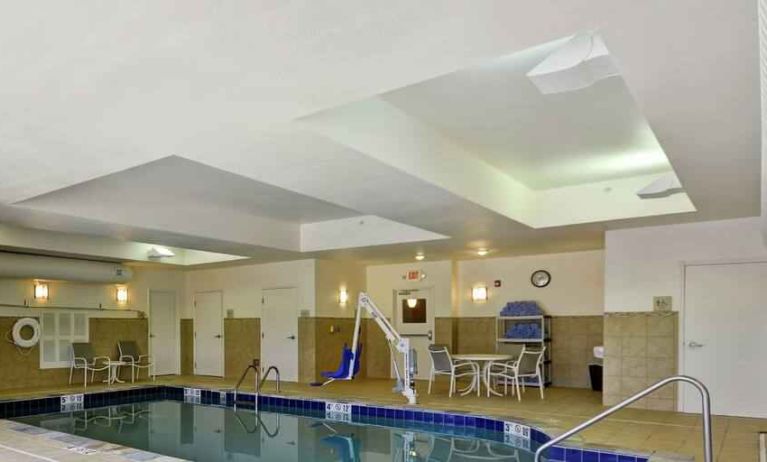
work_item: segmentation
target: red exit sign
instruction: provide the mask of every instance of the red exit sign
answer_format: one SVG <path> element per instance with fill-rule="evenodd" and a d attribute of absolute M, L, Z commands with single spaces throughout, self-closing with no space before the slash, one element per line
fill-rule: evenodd
<path fill-rule="evenodd" d="M 410 270 L 412 271 L 408 271 L 406 275 L 406 279 L 410 281 L 415 281 L 420 280 L 420 274 L 421 274 L 419 270 Z"/>

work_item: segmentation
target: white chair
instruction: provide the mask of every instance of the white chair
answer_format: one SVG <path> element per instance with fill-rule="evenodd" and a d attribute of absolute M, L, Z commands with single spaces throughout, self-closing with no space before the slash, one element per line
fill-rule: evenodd
<path fill-rule="evenodd" d="M 504 388 L 504 395 L 508 394 L 508 385 L 510 384 L 514 387 L 514 367 L 518 363 L 526 349 L 526 344 L 513 344 L 509 346 L 516 348 L 516 351 L 507 351 L 511 355 L 516 356 L 516 358 L 510 361 L 494 362 L 487 366 L 487 382 L 491 384 L 497 384 L 502 381 Z M 487 387 L 487 397 L 490 397 L 491 393 L 490 387 Z M 514 389 L 512 387 L 512 396 L 514 393 Z"/>
<path fill-rule="evenodd" d="M 520 380 L 522 385 L 522 391 L 525 391 L 525 378 L 536 378 L 540 393 L 541 399 L 544 399 L 544 390 L 545 386 L 543 382 L 543 377 L 542 370 L 545 350 L 545 346 L 538 350 L 525 350 L 522 354 L 517 364 L 513 366 L 515 381 L 514 379 L 518 400 L 521 400 L 520 389 Z"/>
<path fill-rule="evenodd" d="M 93 382 L 95 376 L 95 372 L 108 370 L 110 366 L 109 364 L 110 358 L 105 356 L 95 356 L 92 349 L 92 344 L 85 342 L 76 342 L 71 345 L 72 358 L 70 366 L 69 384 L 72 384 L 74 370 L 79 369 L 83 369 L 84 384 L 84 388 L 87 388 L 88 372 L 91 371 L 91 382 Z"/>
<path fill-rule="evenodd" d="M 479 395 L 479 389 L 477 382 L 480 376 L 479 365 L 471 361 L 454 361 L 451 356 L 448 349 L 445 345 L 430 345 L 429 350 L 431 361 L 431 366 L 428 389 L 428 394 L 431 393 L 432 384 L 436 375 L 445 375 L 450 377 L 450 382 L 449 395 L 451 398 L 455 391 L 457 378 L 466 377 L 472 377 L 472 383 L 467 389 L 476 386 Z"/>
<path fill-rule="evenodd" d="M 542 370 L 544 358 L 545 346 L 539 350 L 523 349 L 517 361 L 504 364 L 496 364 L 496 370 L 491 372 L 491 377 L 504 378 L 506 384 L 510 381 L 513 384 L 518 400 L 521 400 L 521 392 L 525 391 L 525 379 L 530 378 L 536 378 L 540 393 L 541 399 L 544 399 L 544 387 Z"/>
<path fill-rule="evenodd" d="M 156 378 L 153 360 L 151 356 L 141 354 L 135 341 L 118 341 L 119 361 L 125 362 L 131 369 L 131 382 L 135 382 L 135 380 L 139 378 L 141 369 L 147 369 L 147 375 L 152 377 L 153 382 Z"/>

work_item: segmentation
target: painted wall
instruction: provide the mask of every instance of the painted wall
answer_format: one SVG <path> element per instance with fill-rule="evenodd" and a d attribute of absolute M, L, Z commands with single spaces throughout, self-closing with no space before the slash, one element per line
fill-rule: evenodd
<path fill-rule="evenodd" d="M 364 266 L 352 261 L 316 260 L 315 277 L 316 317 L 354 317 L 355 315 L 358 293 L 366 289 L 366 270 Z M 341 287 L 347 291 L 349 299 L 345 305 L 340 305 L 338 297 Z"/>
<path fill-rule="evenodd" d="M 175 290 L 179 301 L 179 305 L 183 307 L 184 285 L 184 272 L 171 268 L 132 267 L 134 277 L 126 284 L 129 294 L 128 303 L 118 304 L 116 300 L 116 284 L 88 283 L 61 281 L 47 281 L 49 292 L 49 300 L 42 302 L 35 301 L 33 297 L 34 280 L 28 279 L 0 279 L 0 304 L 23 305 L 26 301 L 30 307 L 38 307 L 53 308 L 57 307 L 78 308 L 134 309 L 148 312 L 148 293 L 150 289 Z M 21 308 L 0 307 L 0 315 L 16 315 Z"/>
<path fill-rule="evenodd" d="M 682 262 L 696 262 L 759 259 L 767 259 L 767 250 L 762 237 L 759 217 L 741 219 L 608 231 L 606 235 L 605 264 L 605 310 L 609 312 L 652 311 L 652 297 L 658 295 L 669 295 L 673 297 L 673 309 L 678 311 L 682 302 L 683 285 Z"/>
<path fill-rule="evenodd" d="M 534 300 L 539 302 L 547 314 L 555 316 L 577 316 L 602 315 L 604 305 L 604 252 L 600 250 L 590 251 L 469 260 L 459 262 L 457 271 L 459 304 L 458 315 L 464 317 L 496 316 L 506 303 L 513 300 Z M 537 269 L 544 269 L 550 272 L 553 280 L 546 288 L 535 288 L 530 281 L 531 274 Z M 481 285 L 488 287 L 489 299 L 485 302 L 475 302 L 471 300 L 472 288 Z M 501 280 L 501 288 L 494 288 L 494 280 Z"/>
<path fill-rule="evenodd" d="M 367 290 L 373 300 L 386 316 L 392 316 L 392 312 L 395 290 L 431 288 L 436 308 L 435 317 L 448 317 L 452 315 L 451 283 L 453 262 L 447 261 L 417 262 L 405 264 L 381 265 L 367 266 Z M 426 274 L 426 278 L 418 282 L 408 281 L 402 278 L 409 270 L 420 270 Z"/>
<path fill-rule="evenodd" d="M 315 260 L 300 260 L 286 262 L 246 265 L 186 271 L 186 304 L 181 312 L 181 318 L 193 318 L 193 302 L 195 292 L 222 290 L 224 314 L 228 310 L 234 310 L 234 318 L 261 317 L 261 298 L 263 289 L 272 288 L 297 287 L 299 295 L 299 310 L 307 310 L 311 316 L 315 314 Z"/>

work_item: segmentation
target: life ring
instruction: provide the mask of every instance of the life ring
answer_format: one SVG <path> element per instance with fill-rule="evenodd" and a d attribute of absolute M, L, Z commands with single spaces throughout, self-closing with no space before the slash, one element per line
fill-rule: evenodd
<path fill-rule="evenodd" d="M 39 341 L 41 332 L 39 322 L 33 318 L 22 318 L 15 323 L 12 332 L 12 337 L 15 344 L 22 348 L 33 348 Z M 32 329 L 33 333 L 30 338 L 23 338 L 21 332 L 26 326 Z"/>

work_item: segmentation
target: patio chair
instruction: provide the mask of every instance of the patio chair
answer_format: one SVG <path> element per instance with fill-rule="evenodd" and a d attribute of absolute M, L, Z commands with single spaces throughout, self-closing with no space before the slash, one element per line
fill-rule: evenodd
<path fill-rule="evenodd" d="M 514 394 L 514 366 L 519 363 L 522 356 L 526 350 L 526 344 L 515 344 L 508 347 L 510 348 L 514 348 L 514 351 L 509 351 L 510 355 L 517 356 L 512 361 L 494 362 L 488 366 L 487 370 L 488 378 L 488 383 L 498 384 L 502 381 L 504 388 L 504 395 L 508 394 L 508 385 L 512 384 L 512 394 Z M 489 386 L 486 393 L 489 398 L 491 393 Z"/>
<path fill-rule="evenodd" d="M 152 357 L 148 355 L 142 355 L 135 341 L 128 341 L 122 340 L 118 341 L 119 361 L 125 362 L 131 369 L 131 381 L 132 383 L 139 378 L 141 369 L 146 369 L 148 377 L 151 376 L 152 380 L 156 380 L 154 364 Z"/>
<path fill-rule="evenodd" d="M 520 391 L 525 391 L 525 381 L 519 379 L 536 378 L 540 391 L 541 399 L 544 399 L 544 387 L 542 375 L 542 368 L 544 357 L 545 347 L 539 350 L 534 350 L 523 348 L 522 349 L 517 360 L 505 363 L 497 363 L 493 365 L 489 371 L 490 376 L 489 379 L 504 379 L 504 394 L 506 394 L 508 384 L 511 383 L 513 387 L 512 394 L 516 393 L 518 400 L 522 400 Z"/>
<path fill-rule="evenodd" d="M 69 384 L 72 385 L 73 374 L 76 369 L 83 369 L 84 385 L 87 389 L 88 372 L 91 371 L 91 383 L 95 377 L 95 372 L 104 371 L 108 370 L 110 366 L 109 364 L 110 358 L 106 356 L 95 356 L 90 342 L 74 342 L 71 346 L 72 357 L 70 367 Z"/>
<path fill-rule="evenodd" d="M 449 395 L 451 398 L 455 391 L 457 379 L 463 377 L 472 377 L 472 384 L 476 383 L 480 376 L 479 365 L 471 361 L 455 361 L 452 358 L 446 345 L 429 345 L 429 352 L 431 360 L 431 367 L 429 379 L 428 392 L 430 395 L 433 381 L 437 375 L 445 375 L 450 377 L 450 382 Z"/>
<path fill-rule="evenodd" d="M 518 362 L 511 367 L 514 375 L 514 383 L 518 399 L 521 400 L 520 389 L 520 379 L 522 379 L 522 391 L 525 391 L 525 383 L 524 379 L 529 378 L 536 378 L 540 393 L 541 399 L 544 399 L 544 390 L 545 386 L 543 382 L 542 367 L 544 358 L 545 346 L 538 350 L 526 350 L 522 353 Z"/>

